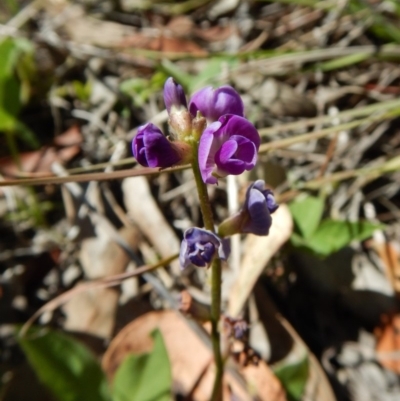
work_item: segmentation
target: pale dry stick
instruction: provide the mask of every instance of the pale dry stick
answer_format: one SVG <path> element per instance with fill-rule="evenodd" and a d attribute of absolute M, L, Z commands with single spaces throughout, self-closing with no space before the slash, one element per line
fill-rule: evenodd
<path fill-rule="evenodd" d="M 372 180 L 377 178 L 384 174 L 389 173 L 400 170 L 400 156 L 397 156 L 377 166 L 370 167 L 346 171 L 342 171 L 328 175 L 328 176 L 318 178 L 298 185 L 298 189 L 319 189 L 322 185 L 329 184 L 333 184 L 336 182 L 345 180 L 356 177 L 368 177 L 368 180 Z"/>
<path fill-rule="evenodd" d="M 317 124 L 330 123 L 337 119 L 344 120 L 342 119 L 360 117 L 367 115 L 370 115 L 375 112 L 382 111 L 388 111 L 400 107 L 400 100 L 396 99 L 382 102 L 354 109 L 344 111 L 339 113 L 334 116 L 328 115 L 321 116 L 302 120 L 262 129 L 258 130 L 261 136 L 269 136 L 276 135 L 276 133 L 287 132 L 291 130 L 302 129 Z"/>
<path fill-rule="evenodd" d="M 172 172 L 181 171 L 189 168 L 189 165 L 184 165 L 182 166 L 172 167 L 167 169 L 153 168 L 142 168 L 135 170 L 133 169 L 116 171 L 108 173 L 93 173 L 74 175 L 70 175 L 58 177 L 56 176 L 42 178 L 24 179 L 0 180 L 0 187 L 22 185 L 32 185 L 30 186 L 53 184 L 62 184 L 70 182 L 78 182 L 99 181 L 119 179 L 138 176 L 152 176 L 161 174 L 167 172 Z"/>
<path fill-rule="evenodd" d="M 365 56 L 371 56 L 375 55 L 384 56 L 391 56 L 400 57 L 400 46 L 396 45 L 385 45 L 379 48 L 372 45 L 366 45 L 364 46 L 353 46 L 345 48 L 341 47 L 334 47 L 291 53 L 255 60 L 242 65 L 237 68 L 232 70 L 233 73 L 249 72 L 254 70 L 261 69 L 268 72 L 269 75 L 278 74 L 282 74 L 282 69 L 286 66 L 293 68 L 299 64 L 314 62 L 351 55 L 360 54 L 365 54 Z"/>
<path fill-rule="evenodd" d="M 6 26 L 18 29 L 22 27 L 26 23 L 36 15 L 40 8 L 42 3 L 43 3 L 43 0 L 35 0 L 28 4 L 23 8 L 12 18 L 6 23 Z"/>
<path fill-rule="evenodd" d="M 329 164 L 334 155 L 337 144 L 338 138 L 339 133 L 336 133 L 329 143 L 327 151 L 325 156 L 325 160 L 321 167 L 319 172 L 318 177 L 320 177 L 324 176 Z"/>
<path fill-rule="evenodd" d="M 293 145 L 299 143 L 311 140 L 319 139 L 343 130 L 347 130 L 358 126 L 366 123 L 370 123 L 380 121 L 387 119 L 391 117 L 395 117 L 398 113 L 391 112 L 387 112 L 382 114 L 358 120 L 328 128 L 318 131 L 287 138 L 281 140 L 277 140 L 273 142 L 262 144 L 259 149 L 259 153 L 264 153 L 272 150 L 277 149 L 288 147 Z"/>
<path fill-rule="evenodd" d="M 37 319 L 45 312 L 50 312 L 61 306 L 70 300 L 71 298 L 79 293 L 96 288 L 106 288 L 120 285 L 122 281 L 134 277 L 144 274 L 161 267 L 169 264 L 178 257 L 178 253 L 168 258 L 164 259 L 157 263 L 152 265 L 142 266 L 131 272 L 127 272 L 92 281 L 80 284 L 60 295 L 48 302 L 35 312 L 22 327 L 19 335 L 23 337 L 34 322 Z"/>
<path fill-rule="evenodd" d="M 108 183 L 104 182 L 100 184 L 104 195 L 114 213 L 125 227 L 129 227 L 132 225 L 125 212 L 116 200 L 114 195 L 110 189 Z M 110 162 L 114 162 L 118 161 L 121 156 L 125 153 L 125 142 L 119 141 L 116 145 L 113 153 L 111 157 Z M 105 168 L 105 172 L 111 172 L 113 167 L 109 165 Z"/>
<path fill-rule="evenodd" d="M 189 168 L 189 164 L 166 169 L 154 168 L 146 168 L 116 171 L 109 173 L 92 173 L 61 177 L 51 177 L 27 179 L 17 179 L 0 181 L 0 187 L 22 185 L 32 185 L 61 184 L 69 182 L 85 182 L 93 180 L 110 180 L 138 176 L 149 176 L 172 172 L 181 171 Z M 380 121 L 394 116 L 398 114 L 388 112 L 384 114 L 354 121 L 319 131 L 295 136 L 295 137 L 288 138 L 261 145 L 259 152 L 264 153 L 276 149 L 286 148 L 294 144 L 321 138 L 329 135 L 338 131 L 354 128 L 365 123 Z M 400 106 L 400 100 L 395 100 L 367 106 L 361 109 L 351 110 L 341 113 L 334 118 L 353 117 L 370 113 L 381 110 L 386 111 Z M 332 120 L 332 116 L 325 116 L 298 122 L 286 124 L 262 130 L 259 132 L 265 135 L 271 134 L 301 127 L 305 127 L 320 122 Z"/>

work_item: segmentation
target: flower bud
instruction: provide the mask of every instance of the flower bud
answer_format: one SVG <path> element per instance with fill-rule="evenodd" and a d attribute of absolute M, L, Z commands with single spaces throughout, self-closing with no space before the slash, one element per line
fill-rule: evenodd
<path fill-rule="evenodd" d="M 164 100 L 167 110 L 169 114 L 174 110 L 180 110 L 187 109 L 187 104 L 185 94 L 182 86 L 176 83 L 172 77 L 169 77 L 165 83 L 164 88 Z"/>

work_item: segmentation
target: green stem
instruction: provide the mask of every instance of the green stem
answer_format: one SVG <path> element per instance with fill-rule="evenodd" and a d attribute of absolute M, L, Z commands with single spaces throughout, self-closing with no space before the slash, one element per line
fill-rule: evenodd
<path fill-rule="evenodd" d="M 211 337 L 216 368 L 216 372 L 211 401 L 222 401 L 222 388 L 223 366 L 223 361 L 221 353 L 221 349 L 219 327 L 221 304 L 221 275 L 222 277 L 221 260 L 218 258 L 214 258 L 211 268 Z M 198 145 L 194 143 L 193 150 L 193 158 L 192 167 L 196 183 L 204 225 L 206 229 L 214 233 L 215 231 L 212 211 L 206 185 L 203 181 L 201 175 L 198 162 Z"/>

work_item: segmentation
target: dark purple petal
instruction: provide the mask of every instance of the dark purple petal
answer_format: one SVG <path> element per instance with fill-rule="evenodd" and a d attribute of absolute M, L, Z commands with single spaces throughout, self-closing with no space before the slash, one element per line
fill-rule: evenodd
<path fill-rule="evenodd" d="M 224 115 L 218 121 L 211 124 L 207 127 L 200 138 L 198 158 L 199 158 L 199 165 L 204 183 L 216 184 L 219 177 L 224 177 L 229 174 L 237 175 L 242 173 L 246 170 L 251 170 L 255 166 L 257 158 L 257 153 L 260 143 L 260 137 L 255 127 L 245 118 L 234 115 Z"/>
<path fill-rule="evenodd" d="M 228 250 L 217 235 L 209 231 L 198 228 L 190 228 L 184 232 L 184 238 L 181 245 L 180 254 L 179 258 L 182 270 L 192 264 L 198 267 L 205 267 L 209 265 L 217 254 L 222 259 L 227 259 L 228 255 Z"/>
<path fill-rule="evenodd" d="M 222 116 L 226 114 L 232 114 L 244 117 L 244 107 L 240 95 L 230 86 L 225 85 L 215 89 L 210 86 L 197 91 L 191 98 L 189 105 L 189 110 L 192 116 L 196 116 L 198 110 L 209 122 L 217 121 Z"/>
<path fill-rule="evenodd" d="M 275 212 L 278 208 L 279 206 L 276 202 L 272 191 L 268 189 L 265 189 L 265 182 L 262 180 L 258 180 L 252 184 L 248 189 L 247 198 L 251 189 L 255 189 L 261 192 L 264 196 L 269 212 L 271 213 Z"/>
<path fill-rule="evenodd" d="M 248 218 L 246 222 L 242 228 L 242 232 L 247 233 L 252 233 L 256 235 L 267 235 L 269 231 L 272 221 L 270 213 L 267 206 L 266 200 L 262 192 L 261 192 L 256 189 L 252 188 L 249 192 L 247 202 L 244 206 L 248 213 Z"/>
<path fill-rule="evenodd" d="M 251 170 L 255 165 L 257 157 L 257 150 L 255 144 L 246 138 L 237 135 L 233 135 L 227 142 L 226 141 L 216 153 L 215 157 L 215 161 L 218 168 L 217 174 L 221 176 L 227 175 L 226 172 L 229 172 L 229 174 L 238 175 L 242 173 L 246 170 Z"/>
<path fill-rule="evenodd" d="M 133 140 L 132 145 L 133 155 L 141 165 L 148 167 L 160 167 L 164 168 L 173 166 L 181 161 L 181 156 L 173 146 L 163 134 L 160 129 L 151 123 L 145 125 L 138 128 L 138 132 Z"/>
<path fill-rule="evenodd" d="M 278 206 L 271 190 L 264 188 L 266 183 L 262 180 L 258 180 L 249 186 L 246 193 L 246 199 L 240 211 L 223 221 L 218 228 L 218 234 L 222 237 L 226 237 L 238 233 L 251 233 L 257 235 L 268 235 L 272 222 L 271 214 L 277 210 Z"/>
<path fill-rule="evenodd" d="M 258 180 L 249 186 L 246 195 L 246 199 L 242 209 L 247 215 L 246 223 L 243 227 L 243 232 L 250 233 L 257 235 L 268 235 L 272 221 L 271 214 L 277 210 L 278 206 L 271 190 L 265 188 L 265 182 L 262 180 Z"/>
<path fill-rule="evenodd" d="M 183 89 L 181 85 L 177 84 L 171 76 L 165 83 L 164 88 L 164 101 L 169 114 L 174 106 L 177 110 L 183 109 L 187 109 L 187 104 L 185 94 Z"/>

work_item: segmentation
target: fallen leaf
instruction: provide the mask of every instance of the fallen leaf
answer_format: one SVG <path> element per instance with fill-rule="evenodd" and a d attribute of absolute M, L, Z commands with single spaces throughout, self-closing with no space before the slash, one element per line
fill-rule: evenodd
<path fill-rule="evenodd" d="M 156 327 L 160 330 L 167 350 L 171 366 L 174 390 L 184 396 L 190 394 L 193 401 L 209 401 L 214 379 L 214 367 L 210 341 L 203 341 L 190 326 L 185 318 L 178 313 L 171 311 L 163 311 L 151 312 L 141 316 L 125 327 L 112 341 L 103 358 L 102 366 L 111 382 L 117 369 L 121 363 L 128 354 L 142 354 L 150 351 L 152 347 L 152 340 L 150 334 Z M 244 374 L 249 379 L 248 388 L 251 382 L 252 394 L 248 394 L 247 390 L 237 378 L 238 372 L 232 373 L 233 366 L 229 364 L 230 369 L 226 371 L 224 378 L 224 401 L 230 401 L 234 396 L 243 401 L 251 401 L 255 395 L 261 400 L 276 401 L 285 401 L 286 397 L 280 384 L 267 365 L 261 362 L 261 367 L 245 369 Z"/>
<path fill-rule="evenodd" d="M 67 162 L 77 155 L 81 150 L 80 145 L 83 139 L 79 127 L 74 125 L 64 133 L 56 137 L 53 142 L 53 146 L 46 146 L 37 151 L 25 152 L 19 154 L 19 165 L 12 156 L 7 156 L 0 159 L 0 173 L 6 177 L 17 177 L 24 176 L 35 177 L 51 174 L 51 166 L 55 161 L 62 164 Z"/>
<path fill-rule="evenodd" d="M 400 314 L 390 316 L 385 315 L 382 319 L 382 325 L 375 329 L 374 333 L 377 339 L 376 348 L 377 358 L 384 367 L 393 371 L 400 375 L 400 360 L 397 355 L 400 351 Z"/>
<path fill-rule="evenodd" d="M 63 307 L 66 317 L 64 327 L 68 330 L 89 333 L 99 337 L 108 338 L 111 336 L 114 326 L 119 294 L 118 290 L 107 288 L 93 288 L 77 294 Z M 83 241 L 80 256 L 80 261 L 86 277 L 92 279 L 106 277 L 123 273 L 130 261 L 129 256 L 117 243 L 107 236 L 103 235 L 95 238 L 89 238 Z M 120 233 L 121 237 L 132 247 L 136 247 L 138 240 L 138 234 L 136 230 L 132 228 L 121 228 Z"/>
<path fill-rule="evenodd" d="M 198 56 L 204 56 L 208 54 L 206 50 L 203 49 L 193 41 L 186 39 L 175 37 L 169 37 L 160 33 L 152 36 L 142 33 L 137 33 L 128 37 L 119 43 L 119 48 L 136 48 L 157 51 L 165 53 L 186 53 Z"/>

